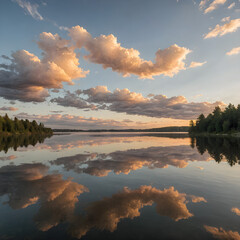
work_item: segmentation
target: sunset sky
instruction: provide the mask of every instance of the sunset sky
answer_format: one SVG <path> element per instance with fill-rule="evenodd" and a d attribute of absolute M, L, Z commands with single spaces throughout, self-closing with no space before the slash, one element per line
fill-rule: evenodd
<path fill-rule="evenodd" d="M 34 119 L 54 128 L 74 128 L 78 129 L 109 128 L 146 128 L 167 126 L 188 125 L 189 119 L 194 119 L 201 113 L 208 114 L 217 106 L 224 107 L 228 103 L 239 104 L 240 74 L 240 0 L 124 0 L 120 1 L 112 0 L 44 0 L 0 0 L 0 40 L 1 44 L 0 59 L 0 115 L 7 114 L 11 117 Z"/>

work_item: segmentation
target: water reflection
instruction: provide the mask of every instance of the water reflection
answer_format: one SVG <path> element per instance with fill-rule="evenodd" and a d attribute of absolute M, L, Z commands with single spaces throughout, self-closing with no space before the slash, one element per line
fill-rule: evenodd
<path fill-rule="evenodd" d="M 144 166 L 151 169 L 156 168 L 167 168 L 169 165 L 181 168 L 187 167 L 188 162 L 197 161 L 205 161 L 209 160 L 209 156 L 207 154 L 201 155 L 195 150 L 186 145 L 181 146 L 155 147 L 144 148 L 138 149 L 132 149 L 125 151 L 119 151 L 113 152 L 109 154 L 99 154 L 95 153 L 77 154 L 77 155 L 59 158 L 51 162 L 52 164 L 59 165 L 63 165 L 65 170 L 73 170 L 79 173 L 85 173 L 96 176 L 100 177 L 107 176 L 109 172 L 113 171 L 116 174 L 121 174 L 119 173 L 127 174 L 131 171 L 139 169 Z"/>
<path fill-rule="evenodd" d="M 209 154 L 215 161 L 219 163 L 223 160 L 225 160 L 232 166 L 236 164 L 236 163 L 240 164 L 240 140 L 239 138 L 217 137 L 199 137 L 195 138 L 191 138 L 191 145 L 194 149 L 195 146 L 200 154 L 205 154 L 203 153 L 208 152 Z"/>
<path fill-rule="evenodd" d="M 38 143 L 43 143 L 46 138 L 49 138 L 53 135 L 43 135 L 36 134 L 32 135 L 23 135 L 5 136 L 1 135 L 0 138 L 0 152 L 3 151 L 7 154 L 8 150 L 12 148 L 13 149 L 16 151 L 19 147 L 28 147 L 29 145 L 34 146 Z"/>
<path fill-rule="evenodd" d="M 132 219 L 140 216 L 140 209 L 146 206 L 150 206 L 156 203 L 156 210 L 159 215 L 168 217 L 176 221 L 188 218 L 194 216 L 189 211 L 186 205 L 188 203 L 187 198 L 191 200 L 195 203 L 200 202 L 207 202 L 204 198 L 185 194 L 179 192 L 172 187 L 162 190 L 160 190 L 150 186 L 142 186 L 136 190 L 132 190 L 125 188 L 120 192 L 102 200 L 90 204 L 86 209 L 86 215 L 84 216 L 79 215 L 74 217 L 70 229 L 71 234 L 75 237 L 80 238 L 92 229 L 107 230 L 111 232 L 115 231 L 121 219 L 129 218 Z"/>
<path fill-rule="evenodd" d="M 64 180 L 60 174 L 47 174 L 49 168 L 41 163 L 35 164 L 25 164 L 17 166 L 5 166 L 0 168 L 0 196 L 7 195 L 9 199 L 6 203 L 13 209 L 22 209 L 34 204 L 39 203 L 40 207 L 34 218 L 35 223 L 38 229 L 42 231 L 46 231 L 57 225 L 61 222 L 67 222 L 69 226 L 69 232 L 74 237 L 80 238 L 92 229 L 107 230 L 111 232 L 115 231 L 120 220 L 128 218 L 132 219 L 140 216 L 140 209 L 146 206 L 152 206 L 155 202 L 157 213 L 162 216 L 166 216 L 176 221 L 189 218 L 193 216 L 186 206 L 190 199 L 193 203 L 206 202 L 205 198 L 178 192 L 172 187 L 162 190 L 149 186 L 142 186 L 135 190 L 131 190 L 126 187 L 121 191 L 101 200 L 90 203 L 86 208 L 84 213 L 75 213 L 75 206 L 79 199 L 79 194 L 90 191 L 84 186 L 74 182 L 70 179 Z"/>
<path fill-rule="evenodd" d="M 55 135 L 41 144 L 22 149 L 6 154 L 2 152 L 0 158 L 0 198 L 3 204 L 0 205 L 0 239 L 70 239 L 74 238 L 89 239 L 130 239 L 134 238 L 171 239 L 239 239 L 238 223 L 240 214 L 239 201 L 239 165 L 232 168 L 226 164 L 222 164 L 217 167 L 213 158 L 222 162 L 232 158 L 231 164 L 239 162 L 238 152 L 240 140 L 227 138 L 171 138 L 151 136 L 144 136 L 120 134 L 91 134 Z M 200 172 L 197 168 L 206 169 Z M 192 147 L 188 146 L 191 140 Z"/>
<path fill-rule="evenodd" d="M 75 203 L 78 202 L 78 196 L 82 193 L 88 191 L 87 187 L 71 181 L 71 179 L 63 180 L 61 174 L 47 174 L 49 168 L 41 163 L 37 164 L 25 164 L 17 166 L 5 166 L 0 168 L 0 196 L 7 195 L 9 199 L 6 203 L 13 209 L 20 209 L 25 208 L 38 202 L 40 203 L 40 209 L 34 219 L 39 229 L 45 231 L 59 224 L 59 222 L 66 220 L 72 215 L 75 207 Z"/>

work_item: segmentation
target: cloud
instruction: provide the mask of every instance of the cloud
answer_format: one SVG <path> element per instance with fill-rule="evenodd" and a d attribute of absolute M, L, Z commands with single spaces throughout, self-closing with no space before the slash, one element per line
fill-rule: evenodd
<path fill-rule="evenodd" d="M 234 48 L 225 54 L 228 55 L 230 56 L 231 55 L 236 55 L 240 53 L 240 47 L 235 47 L 237 48 Z"/>
<path fill-rule="evenodd" d="M 57 225 L 62 221 L 67 220 L 73 213 L 77 201 L 78 203 L 78 196 L 84 192 L 88 191 L 88 189 L 82 185 L 73 182 L 69 179 L 65 180 L 62 179 L 62 175 L 58 174 L 47 175 L 48 167 L 40 163 L 34 164 L 24 164 L 17 166 L 5 166 L 0 168 L 0 196 L 7 195 L 9 199 L 7 202 L 12 209 L 20 209 L 25 208 L 40 201 L 40 207 L 37 214 L 34 218 L 35 223 L 40 230 L 45 231 Z"/>
<path fill-rule="evenodd" d="M 235 2 L 234 2 L 228 6 L 228 9 L 231 9 L 235 7 Z"/>
<path fill-rule="evenodd" d="M 222 20 L 222 22 L 226 22 L 230 21 L 230 16 L 222 18 L 221 22 Z"/>
<path fill-rule="evenodd" d="M 212 234 L 214 238 L 222 240 L 240 240 L 240 236 L 238 232 L 237 231 L 233 232 L 232 230 L 227 231 L 222 228 L 218 228 L 205 225 L 204 227 L 206 230 L 208 232 Z"/>
<path fill-rule="evenodd" d="M 91 117 L 87 118 L 86 117 L 66 114 L 57 114 L 41 115 L 22 113 L 21 113 L 14 115 L 18 118 L 23 119 L 27 119 L 36 120 L 43 123 L 49 127 L 56 128 L 66 129 L 67 128 L 74 129 L 72 128 L 79 129 L 111 129 L 138 128 L 147 128 L 160 126 L 155 122 L 138 122 L 130 121 L 127 119 L 121 121 L 110 119 L 104 119 Z"/>
<path fill-rule="evenodd" d="M 10 107 L 2 107 L 1 106 L 0 111 L 15 111 L 20 110 L 18 108 Z"/>
<path fill-rule="evenodd" d="M 199 8 L 202 9 L 203 9 L 209 0 L 201 0 L 199 4 Z"/>
<path fill-rule="evenodd" d="M 236 214 L 236 215 L 240 216 L 240 209 L 238 208 L 233 208 L 230 210 Z"/>
<path fill-rule="evenodd" d="M 236 32 L 237 30 L 240 26 L 240 18 L 232 20 L 231 21 L 226 23 L 223 25 L 216 25 L 214 29 L 209 32 L 209 33 L 205 35 L 204 39 L 211 38 L 219 36 L 222 36 L 229 33 Z"/>
<path fill-rule="evenodd" d="M 204 12 L 205 14 L 213 11 L 220 5 L 222 5 L 228 0 L 214 0 L 209 6 L 209 7 L 204 10 Z"/>
<path fill-rule="evenodd" d="M 39 6 L 38 4 L 34 4 L 27 1 L 21 0 L 14 0 L 20 7 L 24 9 L 25 13 L 33 17 L 34 19 L 39 20 L 44 20 L 44 19 L 40 13 L 38 11 Z"/>
<path fill-rule="evenodd" d="M 87 32 L 87 30 L 79 26 L 76 26 L 69 29 L 69 35 L 73 40 L 78 48 L 84 48 L 90 53 L 84 57 L 91 62 L 103 65 L 103 69 L 110 68 L 113 70 L 126 76 L 133 74 L 138 76 L 141 78 L 153 78 L 153 76 L 162 75 L 169 76 L 171 77 L 176 74 L 181 70 L 186 69 L 184 61 L 186 57 L 190 52 L 188 48 L 180 47 L 175 44 L 163 50 L 159 49 L 155 55 L 155 62 L 143 60 L 140 56 L 140 52 L 132 48 L 128 49 L 121 46 L 121 44 L 117 42 L 117 38 L 113 34 L 107 35 L 100 35 L 99 37 L 93 38 L 90 33 Z"/>
<path fill-rule="evenodd" d="M 85 235 L 89 231 L 94 228 L 94 229 L 107 230 L 111 232 L 115 231 L 119 222 L 123 219 L 128 218 L 132 219 L 140 216 L 140 209 L 146 206 L 152 206 L 154 202 L 156 205 L 156 210 L 159 215 L 166 216 L 176 221 L 189 218 L 193 216 L 189 211 L 186 205 L 188 196 L 184 193 L 180 193 L 172 187 L 168 189 L 160 190 L 151 186 L 142 186 L 135 190 L 131 190 L 125 187 L 122 191 L 109 197 L 91 204 L 86 209 L 86 216 L 76 216 L 73 220 L 70 229 L 71 234 L 76 238 L 80 238 Z"/>
<path fill-rule="evenodd" d="M 189 67 L 189 68 L 193 68 L 202 66 L 207 63 L 206 61 L 204 62 L 191 62 L 190 66 Z"/>
<path fill-rule="evenodd" d="M 132 149 L 124 151 L 118 151 L 107 154 L 99 154 L 95 153 L 83 154 L 79 154 L 72 156 L 62 157 L 50 162 L 51 164 L 58 165 L 63 165 L 65 170 L 72 170 L 78 173 L 86 173 L 95 176 L 102 177 L 107 176 L 110 172 L 114 172 L 116 174 L 128 174 L 132 171 L 134 171 L 143 167 L 147 167 L 151 169 L 156 168 L 167 168 L 169 165 L 180 168 L 185 168 L 188 164 L 188 162 L 197 161 L 209 161 L 209 154 L 199 155 L 197 150 L 193 149 L 188 146 L 181 146 L 153 147 L 136 149 Z"/>
<path fill-rule="evenodd" d="M 37 43 L 42 51 L 42 59 L 40 59 L 35 55 L 25 50 L 20 50 L 12 53 L 11 58 L 9 58 L 10 64 L 0 64 L 0 96 L 6 99 L 13 100 L 17 100 L 25 102 L 43 102 L 49 95 L 48 89 L 59 89 L 63 87 L 62 83 L 65 82 L 73 86 L 72 78 L 73 79 L 84 77 L 87 73 L 82 70 L 79 66 L 79 62 L 73 47 L 68 45 L 70 42 L 61 38 L 58 34 L 54 34 L 44 32 L 40 34 L 40 39 Z"/>
<path fill-rule="evenodd" d="M 74 107 L 80 109 L 89 109 L 93 110 L 97 108 L 96 107 L 94 104 L 88 104 L 85 100 L 78 98 L 76 98 L 75 94 L 68 91 L 66 91 L 66 93 L 64 97 L 59 97 L 52 99 L 51 100 L 52 103 L 57 103 L 57 104 L 62 106 L 69 107 L 69 106 Z"/>
<path fill-rule="evenodd" d="M 144 97 L 141 93 L 132 92 L 127 89 L 117 89 L 112 92 L 108 90 L 106 86 L 97 86 L 97 87 L 84 90 L 78 90 L 75 94 L 67 92 L 65 97 L 60 97 L 52 99 L 51 102 L 55 102 L 59 105 L 81 108 L 85 108 L 83 102 L 81 101 L 85 101 L 89 104 L 95 104 L 95 110 L 99 109 L 103 109 L 121 113 L 121 112 L 133 115 L 139 115 L 151 117 L 161 118 L 184 119 L 189 120 L 197 117 L 200 112 L 205 113 L 209 113 L 217 106 L 225 106 L 225 104 L 221 102 L 210 103 L 208 102 L 199 102 L 201 103 L 188 102 L 184 96 L 178 96 L 169 98 L 164 95 L 151 95 L 148 97 Z M 83 95 L 88 97 L 86 98 L 80 97 Z M 66 99 L 70 99 L 72 101 L 66 101 Z M 79 105 L 75 105 L 79 102 Z"/>

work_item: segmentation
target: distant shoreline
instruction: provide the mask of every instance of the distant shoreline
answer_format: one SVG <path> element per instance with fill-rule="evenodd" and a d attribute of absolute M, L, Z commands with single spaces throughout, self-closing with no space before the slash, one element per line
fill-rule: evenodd
<path fill-rule="evenodd" d="M 95 129 L 89 130 L 71 129 L 52 129 L 54 133 L 63 132 L 156 132 L 169 133 L 173 132 L 178 133 L 188 133 L 189 129 L 189 127 L 185 126 L 176 127 L 174 126 L 173 127 L 151 128 L 153 129 Z"/>

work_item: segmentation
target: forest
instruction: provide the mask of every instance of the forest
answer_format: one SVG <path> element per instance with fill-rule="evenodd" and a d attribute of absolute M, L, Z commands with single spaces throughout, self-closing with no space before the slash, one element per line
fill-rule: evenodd
<path fill-rule="evenodd" d="M 233 104 L 230 104 L 222 111 L 220 107 L 216 107 L 212 113 L 211 113 L 206 117 L 205 118 L 204 114 L 200 114 L 196 121 L 191 120 L 190 123 L 189 132 L 190 134 L 199 133 L 235 133 L 240 132 L 240 106 L 239 104 L 236 108 Z"/>
<path fill-rule="evenodd" d="M 3 134 L 11 135 L 16 134 L 49 134 L 51 135 L 53 133 L 51 128 L 47 128 L 43 126 L 45 125 L 41 123 L 39 125 L 35 120 L 31 121 L 27 120 L 29 119 L 21 120 L 15 117 L 14 119 L 10 119 L 7 114 L 4 116 L 0 116 L 0 133 Z"/>

